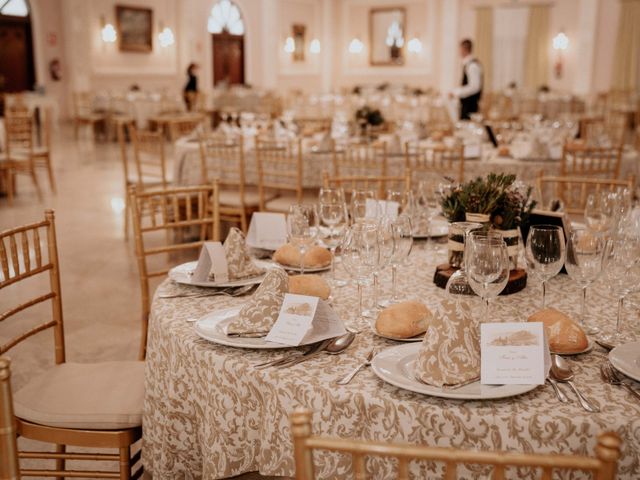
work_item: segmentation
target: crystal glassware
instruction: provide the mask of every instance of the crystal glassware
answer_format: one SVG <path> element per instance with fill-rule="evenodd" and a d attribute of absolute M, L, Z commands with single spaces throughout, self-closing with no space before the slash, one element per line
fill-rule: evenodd
<path fill-rule="evenodd" d="M 392 293 L 390 298 L 379 303 L 384 307 L 397 303 L 401 300 L 397 290 L 397 274 L 398 268 L 408 257 L 411 251 L 413 243 L 412 228 L 411 219 L 409 215 L 402 215 L 398 216 L 391 224 L 395 246 L 390 261 L 392 272 Z"/>
<path fill-rule="evenodd" d="M 525 255 L 528 267 L 530 273 L 541 281 L 542 287 L 542 308 L 544 309 L 546 305 L 546 282 L 560 272 L 564 263 L 565 253 L 565 242 L 564 233 L 561 227 L 552 225 L 535 225 L 530 228 L 526 244 Z"/>
<path fill-rule="evenodd" d="M 342 287 L 346 285 L 346 281 L 337 279 L 335 273 L 335 261 L 337 248 L 342 241 L 348 224 L 348 212 L 345 201 L 344 192 L 341 188 L 320 188 L 318 209 L 320 224 L 320 232 L 323 242 L 329 249 L 332 255 L 331 262 L 331 274 L 332 284 L 337 287 Z"/>
<path fill-rule="evenodd" d="M 380 251 L 378 265 L 376 269 L 373 273 L 373 298 L 372 307 L 366 310 L 364 313 L 365 317 L 376 318 L 379 310 L 379 280 L 380 274 L 389 264 L 396 248 L 396 238 L 397 230 L 393 230 L 393 222 L 389 217 L 383 216 L 375 220 L 365 220 L 368 222 L 374 222 L 377 228 Z"/>
<path fill-rule="evenodd" d="M 369 210 L 373 206 L 376 210 L 373 216 L 377 218 L 378 214 L 377 211 L 378 205 L 375 201 L 376 197 L 375 191 L 366 189 L 362 190 L 356 190 L 358 189 L 352 191 L 349 207 L 349 211 L 351 218 L 351 222 L 354 223 L 366 219 L 369 212 L 367 210 L 369 204 Z"/>
<path fill-rule="evenodd" d="M 464 260 L 463 260 L 459 269 L 451 275 L 447 283 L 446 288 L 447 293 L 458 300 L 460 295 L 473 295 L 473 291 L 469 285 L 465 269 Z M 465 246 L 470 232 L 482 228 L 482 224 L 474 222 L 455 222 L 450 225 L 463 233 L 463 241 Z M 463 255 L 464 253 L 464 248 L 463 246 Z"/>
<path fill-rule="evenodd" d="M 307 251 L 315 242 L 319 231 L 319 218 L 316 205 L 310 204 L 295 204 L 290 206 L 287 218 L 287 230 L 289 242 L 298 248 L 301 254 L 300 267 L 301 274 L 305 274 L 305 263 L 304 258 Z"/>

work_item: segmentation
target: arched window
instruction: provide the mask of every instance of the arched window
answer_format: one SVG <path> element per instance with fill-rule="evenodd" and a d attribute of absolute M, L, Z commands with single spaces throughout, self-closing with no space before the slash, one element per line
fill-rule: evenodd
<path fill-rule="evenodd" d="M 208 21 L 208 31 L 213 34 L 218 34 L 225 31 L 234 35 L 243 35 L 245 30 L 244 28 L 244 24 L 240 10 L 231 0 L 220 0 L 212 8 Z"/>
<path fill-rule="evenodd" d="M 29 8 L 26 0 L 0 0 L 0 13 L 1 15 L 21 17 L 27 17 L 29 14 Z"/>

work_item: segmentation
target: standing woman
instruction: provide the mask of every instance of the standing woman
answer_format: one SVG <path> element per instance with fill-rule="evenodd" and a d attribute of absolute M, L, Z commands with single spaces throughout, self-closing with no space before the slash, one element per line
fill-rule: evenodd
<path fill-rule="evenodd" d="M 187 108 L 190 112 L 195 105 L 197 93 L 198 92 L 197 85 L 197 78 L 196 74 L 199 66 L 195 63 L 190 63 L 187 69 L 188 80 L 184 88 L 184 98 Z"/>

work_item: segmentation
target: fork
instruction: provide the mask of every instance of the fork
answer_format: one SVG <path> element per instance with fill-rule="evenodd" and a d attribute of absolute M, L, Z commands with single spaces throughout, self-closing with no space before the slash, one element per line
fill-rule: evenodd
<path fill-rule="evenodd" d="M 157 298 L 162 299 L 185 298 L 198 298 L 220 296 L 226 296 L 233 297 L 240 296 L 247 293 L 256 286 L 254 285 L 247 285 L 239 288 L 235 287 L 209 292 L 199 292 L 177 293 L 158 294 Z"/>
<path fill-rule="evenodd" d="M 354 370 L 340 380 L 336 381 L 336 384 L 345 385 L 349 383 L 357 374 L 362 368 L 366 367 L 371 365 L 371 361 L 373 358 L 375 353 L 375 349 L 371 349 L 371 350 L 367 355 L 366 360 L 355 367 Z"/>
<path fill-rule="evenodd" d="M 625 388 L 625 389 L 639 400 L 640 400 L 640 394 L 621 378 L 619 374 L 611 364 L 609 361 L 605 363 L 601 364 L 600 371 L 601 369 L 601 375 L 604 381 L 612 385 L 621 386 Z"/>

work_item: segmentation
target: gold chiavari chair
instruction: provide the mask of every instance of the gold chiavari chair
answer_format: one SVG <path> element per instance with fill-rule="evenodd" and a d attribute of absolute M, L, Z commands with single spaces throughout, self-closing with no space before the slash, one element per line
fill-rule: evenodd
<path fill-rule="evenodd" d="M 199 251 L 207 237 L 217 241 L 220 236 L 219 188 L 216 180 L 210 185 L 144 190 L 140 191 L 133 185 L 129 192 L 135 239 L 135 245 L 139 274 L 142 302 L 142 318 L 143 332 L 141 341 L 140 360 L 144 359 L 146 354 L 146 340 L 151 303 L 150 280 L 164 276 L 168 273 L 167 267 L 155 270 L 149 258 L 165 253 L 176 254 L 188 251 Z M 186 229 L 196 240 L 181 242 L 175 239 L 181 238 Z M 191 232 L 194 228 L 198 232 Z"/>
<path fill-rule="evenodd" d="M 314 134 L 319 133 L 327 132 L 331 130 L 332 120 L 331 118 L 323 117 L 303 117 L 301 118 L 296 118 L 295 123 L 298 127 L 299 131 L 299 135 L 304 136 L 309 136 Z"/>
<path fill-rule="evenodd" d="M 632 192 L 635 180 L 632 176 L 626 180 L 586 178 L 573 177 L 551 176 L 540 175 L 537 179 L 537 195 L 540 205 L 545 207 L 551 204 L 555 200 L 561 201 L 564 207 L 564 211 L 569 214 L 578 215 L 583 215 L 585 210 L 587 199 L 590 194 L 597 194 L 602 191 L 613 191 L 627 189 Z"/>
<path fill-rule="evenodd" d="M 0 479 L 7 480 L 20 480 L 19 461 L 17 443 L 17 433 L 13 409 L 13 403 L 11 385 L 11 381 L 10 362 L 8 358 L 0 357 Z"/>
<path fill-rule="evenodd" d="M 377 199 L 384 199 L 386 194 L 387 190 L 399 190 L 404 192 L 410 191 L 412 187 L 411 174 L 410 170 L 406 170 L 403 176 L 344 176 L 340 177 L 330 176 L 326 171 L 323 175 L 323 185 L 327 188 L 342 188 L 348 197 L 354 190 L 370 190 L 376 192 Z"/>
<path fill-rule="evenodd" d="M 579 145 L 565 144 L 561 161 L 560 170 L 560 176 L 567 176 L 585 177 L 600 178 L 618 178 L 620 173 L 622 150 L 621 146 L 608 148 L 594 147 Z"/>
<path fill-rule="evenodd" d="M 287 212 L 291 204 L 304 202 L 302 149 L 301 140 L 291 141 L 281 141 L 268 139 L 256 139 L 256 156 L 258 175 L 258 187 L 260 211 Z"/>
<path fill-rule="evenodd" d="M 54 212 L 48 209 L 42 221 L 0 232 L 0 293 L 11 286 L 15 304 L 15 289 L 41 274 L 48 276 L 49 281 L 45 292 L 5 311 L 0 316 L 0 323 L 36 305 L 51 301 L 51 319 L 19 333 L 0 346 L 0 356 L 35 334 L 49 329 L 53 330 L 55 365 L 30 379 L 26 385 L 16 391 L 12 398 L 18 435 L 28 439 L 55 444 L 55 452 L 19 452 L 20 459 L 56 460 L 54 470 L 26 468 L 21 470 L 22 476 L 42 476 L 134 479 L 142 476 L 142 465 L 132 474 L 133 469 L 140 458 L 140 450 L 132 456 L 131 447 L 142 438 L 141 424 L 144 390 L 144 362 L 130 361 L 95 363 L 66 362 L 62 304 Z M 65 469 L 65 461 L 70 459 L 85 461 L 109 461 L 119 463 L 118 472 L 70 471 Z M 116 449 L 118 453 L 66 453 L 68 445 L 87 448 Z"/>
<path fill-rule="evenodd" d="M 41 144 L 33 147 L 33 154 L 35 167 L 42 167 L 46 169 L 51 189 L 53 193 L 56 193 L 56 187 L 51 160 L 52 136 L 52 110 L 49 108 L 45 109 L 42 124 L 42 133 Z"/>
<path fill-rule="evenodd" d="M 134 152 L 135 172 L 136 176 L 135 180 L 135 184 L 141 187 L 151 184 L 161 185 L 166 188 L 172 181 L 170 173 L 167 169 L 164 139 L 162 133 L 157 131 L 139 130 L 133 124 L 129 124 L 129 132 Z"/>
<path fill-rule="evenodd" d="M 169 118 L 167 123 L 169 130 L 170 140 L 174 141 L 181 137 L 192 134 L 200 125 L 203 125 L 204 117 L 200 114 L 192 113 L 190 114 L 186 114 L 178 115 L 173 118 Z"/>
<path fill-rule="evenodd" d="M 33 117 L 27 113 L 13 113 L 5 116 L 5 153 L 9 169 L 11 170 L 10 183 L 13 183 L 13 176 L 16 174 L 24 174 L 29 175 L 36 190 L 39 199 L 42 200 L 42 192 L 37 178 L 34 151 L 34 140 Z M 13 186 L 11 185 L 9 192 L 11 202 L 13 194 Z"/>
<path fill-rule="evenodd" d="M 242 137 L 231 140 L 219 136 L 211 137 L 201 136 L 200 143 L 201 165 L 201 175 L 203 183 L 209 184 L 215 177 L 219 185 L 219 208 L 221 221 L 239 223 L 242 230 L 246 234 L 248 227 L 248 220 L 252 212 L 257 211 L 260 207 L 260 196 L 257 188 L 246 186 L 244 149 Z"/>
<path fill-rule="evenodd" d="M 340 151 L 334 148 L 333 155 L 333 174 L 335 177 L 349 175 L 374 176 L 386 176 L 388 172 L 388 155 L 386 142 L 381 144 L 363 145 L 350 145 Z"/>
<path fill-rule="evenodd" d="M 464 145 L 457 145 L 450 147 L 443 145 L 437 145 L 426 147 L 414 146 L 409 143 L 405 143 L 405 167 L 412 172 L 413 179 L 416 181 L 424 179 L 434 175 L 451 178 L 461 183 L 464 181 L 464 168 L 465 164 L 464 155 Z"/>
<path fill-rule="evenodd" d="M 79 128 L 82 125 L 90 125 L 95 135 L 95 130 L 97 124 L 105 125 L 107 118 L 106 114 L 97 112 L 94 112 L 92 105 L 92 98 L 90 92 L 73 92 L 73 118 L 75 139 L 78 140 Z"/>
<path fill-rule="evenodd" d="M 307 410 L 296 410 L 291 416 L 292 433 L 296 474 L 296 480 L 315 480 L 313 452 L 319 450 L 340 453 L 351 456 L 353 467 L 353 479 L 364 480 L 369 477 L 366 467 L 366 458 L 379 457 L 397 461 L 397 480 L 406 480 L 410 479 L 409 468 L 411 461 L 436 462 L 443 464 L 444 480 L 453 480 L 457 478 L 458 465 L 482 465 L 493 472 L 491 476 L 494 480 L 503 479 L 509 468 L 528 468 L 542 471 L 542 480 L 551 480 L 554 470 L 566 472 L 591 472 L 593 480 L 615 480 L 618 462 L 621 452 L 621 439 L 615 432 L 605 432 L 599 435 L 594 457 L 574 455 L 546 454 L 529 454 L 495 451 L 479 451 L 396 443 L 392 443 L 314 436 L 312 432 L 312 413 Z"/>

